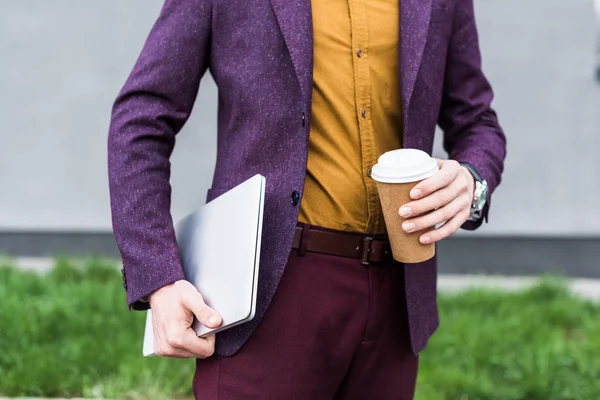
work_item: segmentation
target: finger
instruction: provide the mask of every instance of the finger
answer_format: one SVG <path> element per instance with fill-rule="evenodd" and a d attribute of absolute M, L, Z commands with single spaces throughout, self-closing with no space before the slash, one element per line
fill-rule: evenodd
<path fill-rule="evenodd" d="M 209 336 L 206 338 L 202 338 L 198 337 L 195 331 L 191 329 L 186 330 L 184 334 L 181 338 L 181 342 L 174 343 L 174 346 L 189 352 L 193 354 L 197 358 L 206 358 L 211 356 L 214 352 L 215 338 L 214 334 Z"/>
<path fill-rule="evenodd" d="M 182 331 L 171 332 L 167 334 L 166 339 L 159 342 L 155 349 L 156 353 L 163 356 L 177 358 L 206 358 L 211 356 L 214 352 L 215 337 L 212 335 L 207 338 L 202 338 L 198 337 L 194 330 L 190 328 Z"/>
<path fill-rule="evenodd" d="M 417 232 L 434 226 L 449 220 L 459 213 L 470 204 L 465 196 L 456 197 L 456 198 L 444 206 L 432 212 L 417 218 L 413 218 L 404 222 L 401 226 L 405 232 Z"/>
<path fill-rule="evenodd" d="M 202 295 L 198 292 L 191 292 L 190 294 L 182 297 L 183 305 L 194 314 L 200 323 L 209 328 L 215 328 L 221 325 L 222 319 L 220 315 L 214 310 L 205 304 Z"/>
<path fill-rule="evenodd" d="M 445 223 L 444 225 L 437 229 L 432 230 L 420 236 L 420 242 L 424 244 L 435 243 L 450 236 L 456 232 L 467 220 L 469 216 L 469 211 L 467 208 L 466 210 L 462 210 L 452 218 Z"/>
<path fill-rule="evenodd" d="M 169 343 L 175 343 L 175 337 L 178 335 L 182 335 L 185 329 L 171 329 L 170 333 L 163 329 L 159 329 L 155 328 L 154 343 L 154 350 L 155 354 L 162 357 L 177 358 L 192 358 L 195 356 L 190 352 L 181 348 L 175 347 Z"/>
<path fill-rule="evenodd" d="M 418 199 L 427 196 L 436 191 L 449 185 L 456 177 L 460 169 L 460 165 L 455 160 L 446 160 L 438 164 L 441 165 L 440 169 L 431 177 L 420 182 L 411 190 L 410 195 L 412 199 Z"/>
<path fill-rule="evenodd" d="M 154 352 L 157 356 L 171 358 L 178 358 L 182 359 L 191 358 L 197 358 L 194 354 L 186 350 L 178 348 L 173 347 L 165 343 L 166 344 L 159 343 L 155 343 Z"/>
<path fill-rule="evenodd" d="M 448 204 L 456 198 L 463 192 L 467 190 L 465 185 L 458 179 L 455 179 L 450 185 L 435 192 L 419 200 L 411 202 L 401 207 L 399 211 L 401 217 L 406 218 L 418 216 L 424 213 L 444 206 Z"/>

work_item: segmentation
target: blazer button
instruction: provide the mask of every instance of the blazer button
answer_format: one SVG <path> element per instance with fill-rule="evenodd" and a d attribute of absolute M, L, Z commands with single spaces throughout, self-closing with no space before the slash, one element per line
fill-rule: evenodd
<path fill-rule="evenodd" d="M 305 113 L 302 113 L 302 127 L 305 127 L 306 122 L 306 118 Z"/>
<path fill-rule="evenodd" d="M 298 205 L 300 200 L 300 196 L 298 192 L 294 190 L 291 196 L 291 202 L 293 206 L 297 206 Z"/>

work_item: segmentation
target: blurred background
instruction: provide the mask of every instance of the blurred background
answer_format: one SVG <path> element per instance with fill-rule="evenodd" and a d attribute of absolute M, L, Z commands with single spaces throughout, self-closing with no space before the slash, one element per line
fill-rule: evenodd
<path fill-rule="evenodd" d="M 52 255 L 56 253 L 117 255 L 111 234 L 106 163 L 106 138 L 112 102 L 125 80 L 161 7 L 161 0 L 99 1 L 90 2 L 24 0 L 0 3 L 0 109 L 3 115 L 0 150 L 0 252 L 22 255 Z M 495 107 L 508 138 L 508 154 L 502 183 L 494 197 L 490 223 L 475 233 L 462 233 L 441 247 L 442 271 L 481 269 L 494 272 L 537 273 L 540 265 L 586 275 L 600 274 L 591 264 L 600 254 L 595 242 L 600 236 L 600 214 L 597 207 L 600 196 L 600 157 L 595 156 L 600 146 L 600 86 L 595 82 L 597 26 L 592 0 L 476 1 L 484 68 L 496 91 Z M 176 220 L 203 202 L 212 177 L 215 162 L 217 89 L 209 74 L 203 81 L 194 113 L 178 139 L 173 159 L 173 215 Z M 445 157 L 438 139 L 436 155 Z M 488 251 L 503 257 L 489 257 Z"/>
<path fill-rule="evenodd" d="M 112 102 L 124 82 L 162 5 L 162 0 L 99 1 L 76 2 L 71 0 L 0 1 L 0 255 L 6 255 L 5 292 L 19 287 L 14 265 L 57 257 L 57 284 L 78 284 L 85 278 L 70 270 L 74 260 L 86 259 L 98 276 L 99 263 L 119 257 L 111 232 L 106 159 L 106 140 Z M 475 0 L 484 69 L 496 92 L 495 108 L 508 138 L 508 153 L 503 181 L 494 196 L 489 223 L 476 232 L 461 232 L 439 246 L 441 275 L 466 275 L 541 276 L 551 273 L 577 278 L 600 278 L 600 158 L 597 154 L 600 144 L 600 63 L 600 24 L 592 0 Z M 215 164 L 217 89 L 209 74 L 203 80 L 194 113 L 178 138 L 172 162 L 173 214 L 175 221 L 204 202 Z M 44 394 L 35 373 L 31 380 L 38 383 L 38 393 L 21 384 L 16 372 L 9 383 L 7 375 L 20 357 L 8 359 L 0 346 L 0 391 L 0 394 Z M 460 384 L 456 396 L 470 393 L 472 397 L 439 397 L 432 383 L 425 399 L 599 398 L 590 393 L 566 392 L 563 397 L 512 396 L 496 397 L 484 391 L 467 392 Z M 98 387 L 93 374 L 75 390 L 52 393 L 93 396 L 127 393 L 128 382 Z M 5 329 L 18 307 L 0 317 L 0 345 L 12 346 Z M 554 280 L 531 297 L 545 299 L 555 289 L 565 296 Z M 22 290 L 43 285 L 43 278 L 31 278 Z M 444 158 L 439 131 L 435 155 Z M 120 285 L 119 278 L 99 280 L 103 285 Z M 455 310 L 446 300 L 448 324 Z M 124 307 L 124 294 L 115 292 L 119 307 Z M 15 296 L 15 305 L 29 295 L 22 292 Z M 448 378 L 449 382 L 461 381 L 459 370 L 456 378 Z M 131 371 L 130 385 L 139 376 Z M 141 332 L 141 326 L 122 320 Z M 575 326 L 583 317 L 579 314 L 572 322 Z M 503 315 L 497 309 L 485 313 Z M 575 313 L 567 310 L 565 318 Z"/>

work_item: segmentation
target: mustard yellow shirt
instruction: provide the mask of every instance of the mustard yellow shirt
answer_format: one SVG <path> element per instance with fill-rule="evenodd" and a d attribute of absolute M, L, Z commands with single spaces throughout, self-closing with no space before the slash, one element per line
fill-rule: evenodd
<path fill-rule="evenodd" d="M 314 57 L 312 113 L 307 171 L 299 221 L 323 227 L 340 230 L 370 233 L 385 232 L 385 227 L 375 183 L 370 177 L 370 169 L 382 153 L 402 147 L 402 109 L 399 84 L 398 47 L 399 33 L 399 0 L 312 0 L 314 40 Z"/>

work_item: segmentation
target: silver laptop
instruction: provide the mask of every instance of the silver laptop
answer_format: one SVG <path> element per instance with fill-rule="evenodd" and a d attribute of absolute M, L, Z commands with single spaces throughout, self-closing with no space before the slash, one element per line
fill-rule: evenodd
<path fill-rule="evenodd" d="M 266 179 L 260 175 L 256 175 L 198 209 L 186 217 L 175 226 L 178 245 L 185 276 L 202 294 L 206 303 L 223 317 L 223 324 L 215 329 L 210 329 L 195 320 L 192 327 L 199 336 L 204 336 L 221 331 L 251 320 L 255 314 Z M 147 314 L 143 348 L 143 356 L 154 355 L 152 313 L 149 309 Z"/>

